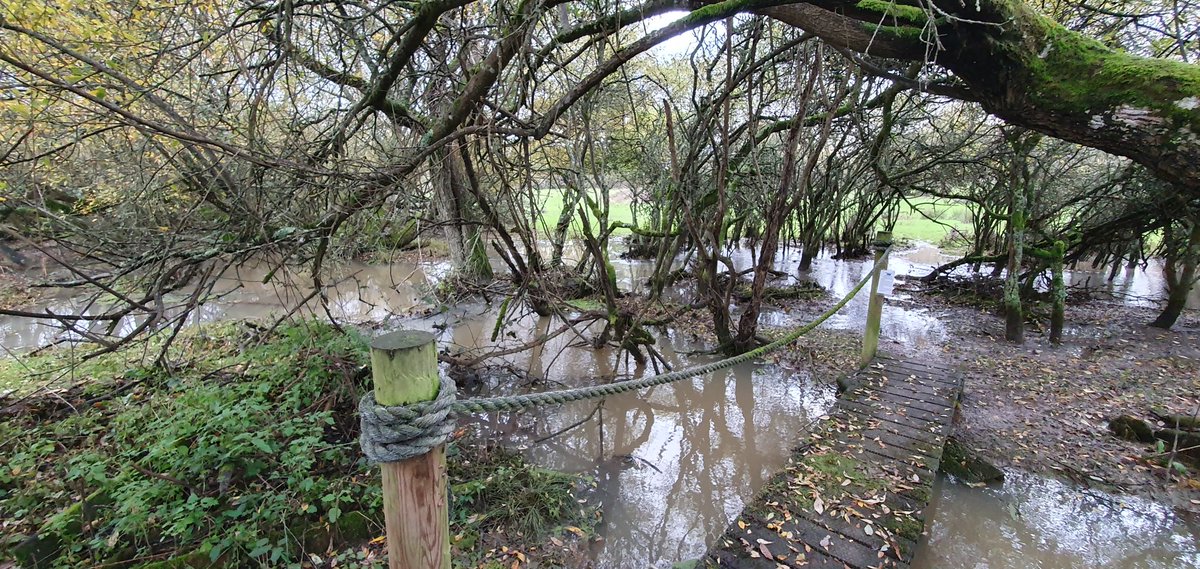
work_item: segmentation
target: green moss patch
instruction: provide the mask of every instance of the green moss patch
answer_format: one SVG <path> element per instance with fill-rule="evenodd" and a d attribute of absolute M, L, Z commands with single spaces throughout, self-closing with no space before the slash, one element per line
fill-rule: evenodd
<path fill-rule="evenodd" d="M 893 2 L 878 0 L 860 0 L 854 5 L 860 9 L 879 13 L 886 16 L 918 24 L 923 24 L 929 20 L 927 14 L 921 7 L 898 4 Z"/>
<path fill-rule="evenodd" d="M 1200 110 L 1180 105 L 1181 101 L 1200 96 L 1200 66 L 1164 59 L 1138 57 L 1106 46 L 1096 40 L 1068 29 L 1021 3 L 1015 2 L 1009 6 L 1016 29 L 1026 41 L 1012 55 L 1025 62 L 1031 76 L 1032 96 L 1038 104 L 1057 111 L 1076 114 L 1102 115 L 1123 109 L 1133 112 L 1144 110 L 1165 121 L 1164 129 L 1188 127 L 1194 132 L 1200 132 Z"/>

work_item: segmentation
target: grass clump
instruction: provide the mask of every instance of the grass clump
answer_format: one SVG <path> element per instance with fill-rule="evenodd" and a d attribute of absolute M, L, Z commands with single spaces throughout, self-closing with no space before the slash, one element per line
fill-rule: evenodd
<path fill-rule="evenodd" d="M 456 548 L 456 560 L 466 566 L 475 566 L 493 559 L 498 548 L 525 549 L 531 553 L 542 551 L 539 561 L 550 566 L 566 563 L 564 556 L 571 549 L 540 547 L 548 541 L 562 543 L 556 536 L 572 534 L 583 537 L 591 534 L 599 516 L 598 510 L 578 497 L 592 486 L 590 479 L 529 465 L 519 453 L 499 446 L 464 444 L 451 447 L 448 458 L 451 487 L 451 529 Z"/>

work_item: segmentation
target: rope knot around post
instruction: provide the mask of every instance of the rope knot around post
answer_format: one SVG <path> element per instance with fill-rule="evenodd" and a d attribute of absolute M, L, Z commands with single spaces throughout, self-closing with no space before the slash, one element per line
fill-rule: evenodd
<path fill-rule="evenodd" d="M 360 400 L 359 407 L 361 432 L 360 445 L 365 456 L 372 463 L 397 462 L 426 454 L 446 442 L 455 428 L 454 407 L 456 400 L 456 384 L 449 378 L 441 377 L 437 396 L 434 400 L 420 402 L 408 405 L 388 406 L 380 405 L 376 400 L 374 391 L 367 392 Z"/>

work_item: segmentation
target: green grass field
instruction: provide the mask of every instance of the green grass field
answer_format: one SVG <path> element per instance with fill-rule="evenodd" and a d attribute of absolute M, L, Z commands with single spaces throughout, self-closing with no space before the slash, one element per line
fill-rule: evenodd
<path fill-rule="evenodd" d="M 564 189 L 545 189 L 539 191 L 538 198 L 541 204 L 538 226 L 539 231 L 545 229 L 552 231 L 562 212 L 564 205 Z M 610 198 L 609 222 L 632 223 L 633 218 L 631 204 L 627 201 Z M 582 223 L 577 214 L 572 221 L 570 235 L 577 235 L 582 229 Z M 625 228 L 619 228 L 612 234 L 617 235 L 627 235 L 631 232 Z M 594 232 L 597 228 L 595 218 L 589 212 L 588 217 Z M 587 203 L 580 202 L 579 206 L 587 210 Z"/>
<path fill-rule="evenodd" d="M 930 243 L 936 245 L 946 244 L 953 228 L 970 235 L 972 228 L 970 211 L 964 203 L 944 200 L 914 199 L 902 205 L 893 233 L 896 238 Z M 539 192 L 540 210 L 539 229 L 552 228 L 557 221 L 564 206 L 562 189 L 544 189 Z M 614 198 L 610 202 L 609 222 L 632 223 L 633 219 L 630 202 Z M 576 235 L 583 227 L 577 215 L 573 220 L 571 228 L 572 235 Z M 624 228 L 618 228 L 613 235 L 628 235 L 630 231 Z M 589 218 L 595 230 L 595 218 L 589 214 Z"/>
<path fill-rule="evenodd" d="M 943 200 L 926 200 L 914 199 L 910 204 L 902 204 L 900 213 L 893 231 L 895 238 L 922 241 L 937 245 L 943 245 L 953 228 L 966 234 L 972 233 L 972 227 L 970 210 L 962 203 Z"/>

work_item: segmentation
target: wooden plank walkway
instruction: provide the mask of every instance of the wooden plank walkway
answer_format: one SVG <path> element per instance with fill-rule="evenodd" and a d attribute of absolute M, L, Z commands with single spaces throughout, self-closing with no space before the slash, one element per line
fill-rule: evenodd
<path fill-rule="evenodd" d="M 907 568 L 924 527 L 924 513 L 962 386 L 961 374 L 951 369 L 926 363 L 880 356 L 872 365 L 850 377 L 850 389 L 839 398 L 824 423 L 814 429 L 804 444 L 795 450 L 785 469 L 774 476 L 716 542 L 701 561 L 700 566 L 760 569 L 799 568 Z"/>

